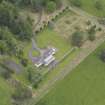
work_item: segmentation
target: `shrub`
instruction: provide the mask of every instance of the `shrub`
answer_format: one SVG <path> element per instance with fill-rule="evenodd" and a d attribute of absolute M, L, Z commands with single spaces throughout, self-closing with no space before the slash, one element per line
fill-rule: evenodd
<path fill-rule="evenodd" d="M 74 33 L 73 32 L 71 40 L 72 44 L 73 45 L 79 47 L 81 47 L 83 43 L 84 37 L 83 38 L 83 33 L 82 32 L 78 32 L 78 31 Z"/>
<path fill-rule="evenodd" d="M 96 35 L 95 37 L 96 29 L 96 25 L 92 26 L 88 31 L 88 35 L 89 33 L 88 39 L 91 41 L 95 40 Z"/>
<path fill-rule="evenodd" d="M 25 58 L 21 58 L 21 64 L 26 67 L 28 63 L 28 60 Z"/>
<path fill-rule="evenodd" d="M 56 3 L 52 1 L 49 1 L 46 6 L 46 10 L 50 13 L 55 11 L 56 7 Z"/>

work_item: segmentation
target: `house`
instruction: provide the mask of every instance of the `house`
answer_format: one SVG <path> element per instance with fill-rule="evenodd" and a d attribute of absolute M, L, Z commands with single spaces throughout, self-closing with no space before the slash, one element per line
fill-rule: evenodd
<path fill-rule="evenodd" d="M 42 54 L 38 57 L 33 57 L 33 59 L 32 60 L 36 67 L 38 67 L 43 66 L 41 65 L 47 66 L 55 60 L 54 54 L 55 54 L 57 50 L 54 48 L 48 48 L 44 50 Z"/>

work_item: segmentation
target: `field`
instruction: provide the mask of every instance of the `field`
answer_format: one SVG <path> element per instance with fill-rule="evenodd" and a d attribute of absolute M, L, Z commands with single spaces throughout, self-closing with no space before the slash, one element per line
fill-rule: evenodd
<path fill-rule="evenodd" d="M 105 43 L 100 46 L 102 47 L 97 48 L 95 52 L 94 52 L 90 55 L 72 72 L 63 80 L 57 83 L 54 89 L 53 89 L 42 99 L 38 105 L 43 105 L 41 104 L 48 105 L 105 105 L 105 65 L 99 58 L 99 56 L 100 50 L 105 48 Z"/>
<path fill-rule="evenodd" d="M 101 17 L 105 17 L 105 0 L 98 0 L 102 5 L 103 9 L 102 10 L 98 10 L 95 8 L 95 4 L 96 0 L 80 0 L 82 3 L 82 9 L 92 14 L 93 15 Z"/>

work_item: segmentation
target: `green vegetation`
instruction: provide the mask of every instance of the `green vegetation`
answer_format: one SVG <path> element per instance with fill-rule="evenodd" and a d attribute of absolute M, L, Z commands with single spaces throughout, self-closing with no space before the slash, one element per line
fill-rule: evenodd
<path fill-rule="evenodd" d="M 89 105 L 104 105 L 105 103 L 104 99 L 105 99 L 105 80 L 105 64 L 100 60 L 99 55 L 100 51 L 103 49 L 105 49 L 105 43 L 101 46 L 94 52 L 85 59 L 80 65 L 63 80 L 56 84 L 55 88 L 46 95 L 37 105 L 44 105 L 42 104 L 49 105 L 71 105 L 69 104 L 76 105 L 86 104 Z"/>
<path fill-rule="evenodd" d="M 45 9 L 49 11 L 47 12 L 52 12 L 58 8 L 61 7 L 62 3 L 61 0 L 16 0 L 18 1 L 12 0 L 8 0 L 6 1 L 10 2 L 15 5 L 21 7 L 27 7 L 27 6 L 32 8 L 33 9 L 37 10 L 38 11 L 42 11 L 40 10 Z M 2 1 L 3 1 L 4 0 L 2 0 Z M 54 9 L 54 10 L 53 11 L 53 9 Z"/>
<path fill-rule="evenodd" d="M 7 82 L 3 79 L 0 77 L 0 97 L 1 101 L 0 99 L 0 105 L 7 105 L 8 102 L 8 105 L 11 105 L 11 97 L 12 91 L 13 91 L 11 87 L 9 87 Z M 1 71 L 1 67 L 0 69 Z"/>
<path fill-rule="evenodd" d="M 38 72 L 40 71 L 36 71 L 35 68 L 35 67 L 30 66 L 27 68 L 28 74 L 28 79 L 29 81 L 32 85 L 32 87 L 37 88 L 38 88 L 38 86 L 42 79 L 42 75 Z"/>
<path fill-rule="evenodd" d="M 88 37 L 90 41 L 94 41 L 96 36 L 95 37 L 96 31 L 96 26 L 92 26 L 88 31 L 88 35 L 89 33 Z"/>
<path fill-rule="evenodd" d="M 28 20 L 27 18 L 26 20 L 21 17 L 19 13 L 18 8 L 17 8 L 13 5 L 12 4 L 7 2 L 4 2 L 0 4 L 0 26 L 8 27 L 10 31 L 14 34 L 16 38 L 18 38 L 22 40 L 30 39 L 30 38 L 32 35 L 32 26 L 30 25 L 32 25 Z"/>
<path fill-rule="evenodd" d="M 12 54 L 16 55 L 17 54 L 13 52 L 16 52 L 17 43 L 15 42 L 17 42 L 15 38 L 14 38 L 12 33 L 10 32 L 8 28 L 4 27 L 0 28 L 0 54 L 7 54 L 12 55 Z M 10 40 L 11 40 L 11 41 L 10 42 Z"/>
<path fill-rule="evenodd" d="M 56 5 L 53 1 L 49 1 L 51 2 L 48 2 L 46 8 L 48 12 L 51 12 L 55 11 L 56 7 Z"/>

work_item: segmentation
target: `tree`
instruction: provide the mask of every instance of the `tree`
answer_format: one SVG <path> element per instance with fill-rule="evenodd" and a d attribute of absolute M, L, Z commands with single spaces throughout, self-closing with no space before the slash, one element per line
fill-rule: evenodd
<path fill-rule="evenodd" d="M 33 8 L 34 8 L 38 11 L 42 11 L 42 9 L 44 6 L 44 0 L 31 0 L 31 4 Z"/>
<path fill-rule="evenodd" d="M 28 72 L 28 79 L 31 83 L 34 88 L 37 88 L 39 84 L 42 79 L 42 77 L 40 73 L 36 70 L 34 70 L 36 69 L 31 66 L 29 66 L 27 70 Z"/>
<path fill-rule="evenodd" d="M 46 6 L 46 10 L 50 13 L 55 11 L 56 7 L 56 3 L 52 1 L 48 1 L 50 2 L 47 2 Z"/>
<path fill-rule="evenodd" d="M 76 31 L 78 32 L 73 33 L 71 39 L 72 45 L 79 47 L 81 47 L 83 43 L 83 38 L 84 40 L 83 34 L 84 33 L 80 32 Z"/>
<path fill-rule="evenodd" d="M 18 9 L 11 4 L 12 3 L 2 2 L 0 5 L 0 25 L 2 26 L 6 26 L 4 25 L 9 26 L 13 21 L 13 20 L 17 18 L 18 14 Z"/>
<path fill-rule="evenodd" d="M 92 26 L 88 31 L 88 35 L 89 33 L 88 37 L 90 41 L 91 41 L 95 40 L 96 36 L 95 35 L 96 31 L 95 28 L 96 30 L 96 25 Z"/>
<path fill-rule="evenodd" d="M 30 6 L 32 9 L 34 9 L 39 12 L 39 11 L 42 11 L 42 9 L 46 9 L 47 10 L 47 9 L 51 9 L 52 12 L 52 9 L 51 8 L 53 7 L 56 6 L 56 8 L 58 8 L 62 6 L 62 0 L 4 0 L 13 4 L 14 5 L 19 7 L 22 7 L 22 8 L 27 6 Z M 52 7 L 50 8 L 50 6 Z M 1 0 L 2 3 L 2 0 Z M 48 8 L 46 9 L 46 8 Z M 54 9 L 55 10 L 55 9 Z"/>
<path fill-rule="evenodd" d="M 22 65 L 25 67 L 26 67 L 28 63 L 28 59 L 21 57 L 23 58 L 19 58 L 22 60 L 20 60 Z"/>
<path fill-rule="evenodd" d="M 101 1 L 97 0 L 95 3 L 95 8 L 98 10 L 102 10 L 103 9 L 103 5 L 102 5 Z"/>
<path fill-rule="evenodd" d="M 82 6 L 82 4 L 80 0 L 70 0 L 71 4 L 75 6 L 80 7 Z"/>
<path fill-rule="evenodd" d="M 13 35 L 7 27 L 1 27 L 0 30 L 0 53 L 3 54 L 10 54 L 10 55 L 15 53 L 17 44 L 16 41 L 16 40 L 13 36 Z"/>
<path fill-rule="evenodd" d="M 6 43 L 4 41 L 0 40 L 0 55 L 6 54 L 7 51 L 8 53 L 8 48 Z"/>

